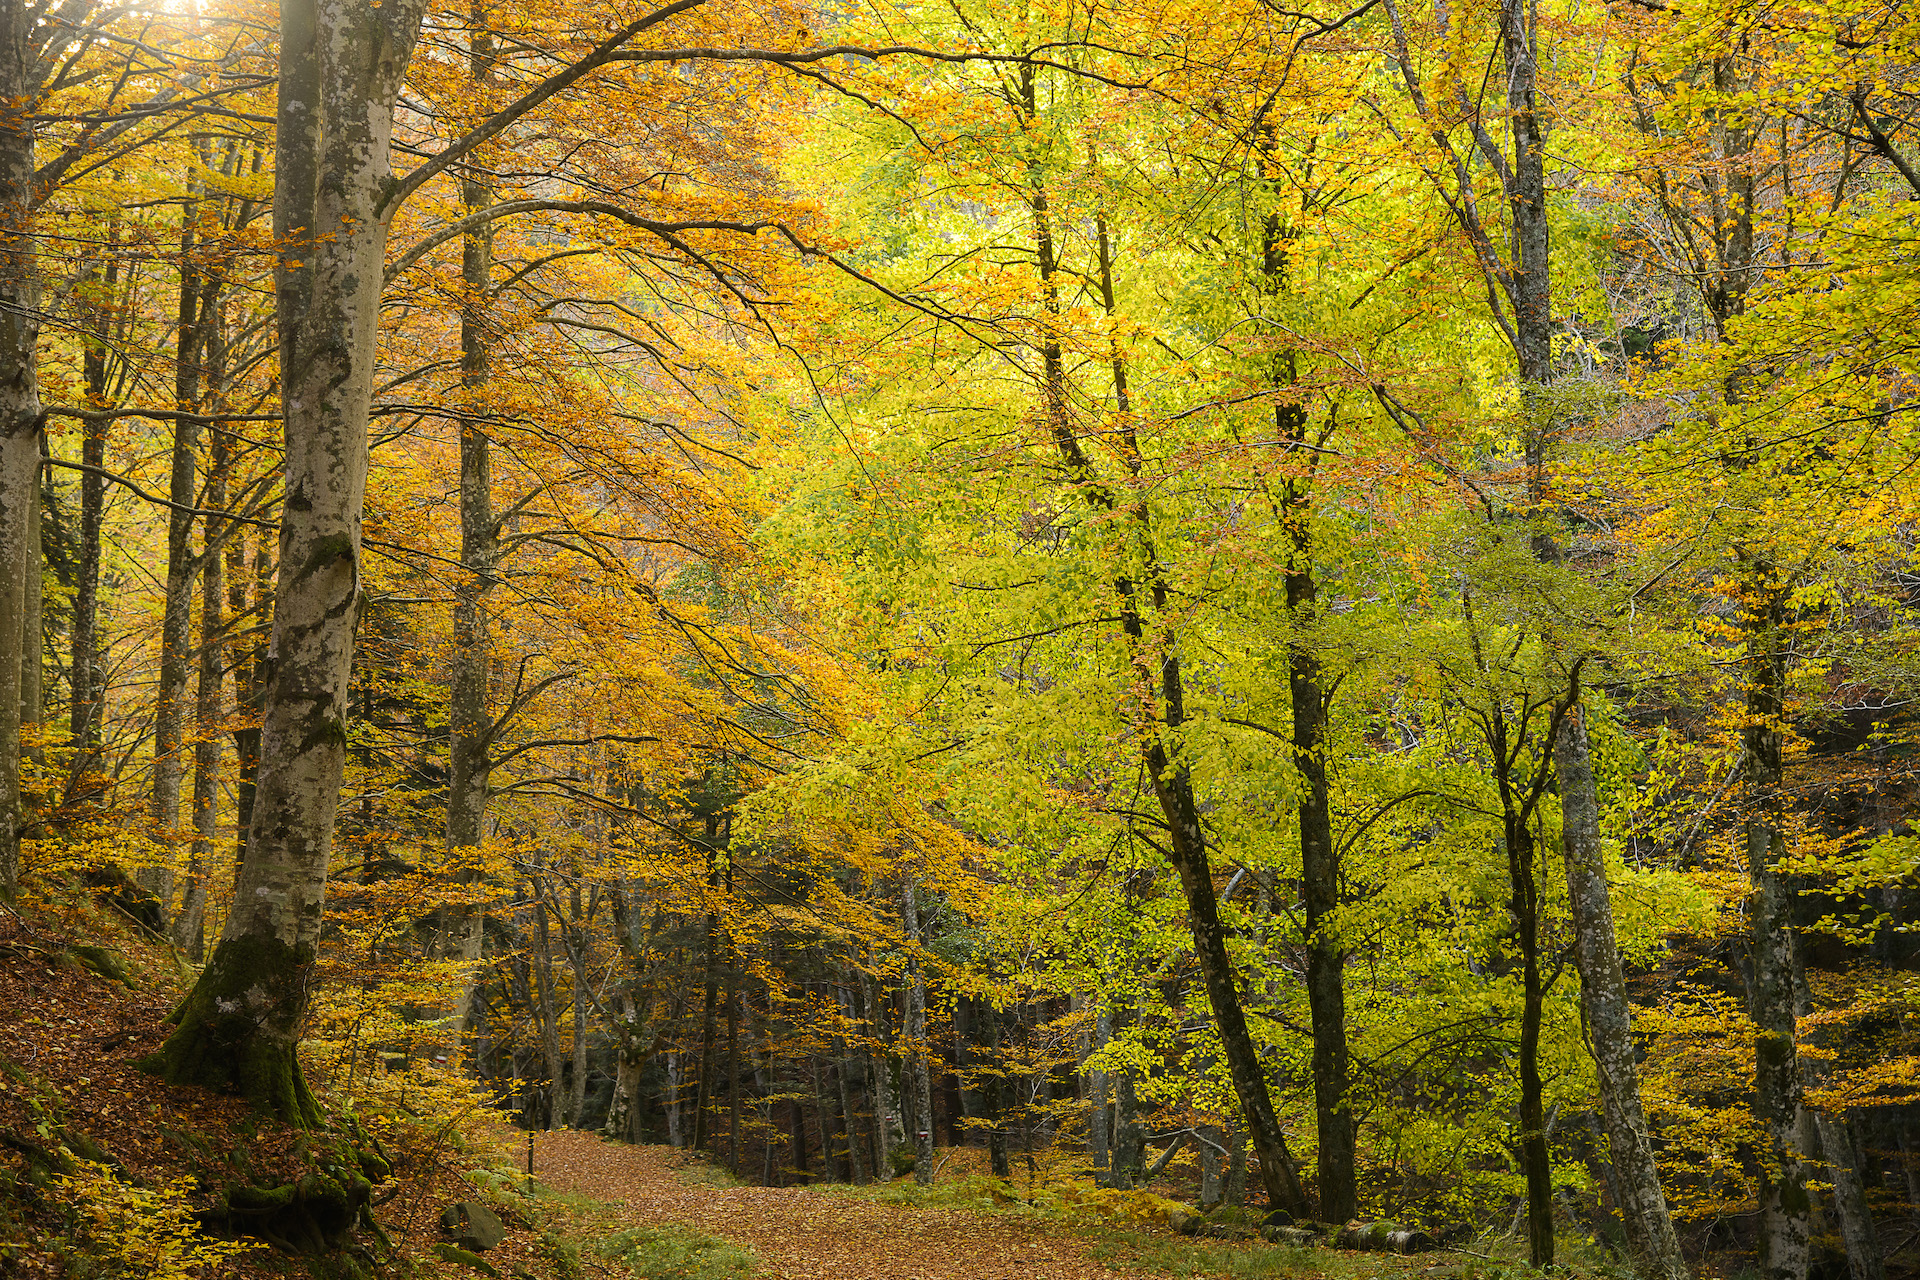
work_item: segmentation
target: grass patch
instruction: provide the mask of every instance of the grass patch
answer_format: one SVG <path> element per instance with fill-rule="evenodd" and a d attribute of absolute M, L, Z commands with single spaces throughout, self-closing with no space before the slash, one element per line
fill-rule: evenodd
<path fill-rule="evenodd" d="M 607 1238 L 598 1249 L 601 1257 L 624 1264 L 639 1280 L 748 1280 L 757 1273 L 757 1259 L 749 1250 L 689 1228 L 672 1225 L 625 1230 Z"/>
<path fill-rule="evenodd" d="M 967 1209 L 985 1212 L 1010 1211 L 1051 1216 L 1060 1209 L 1060 1198 L 1044 1188 L 1037 1188 L 1033 1203 L 1026 1202 L 1024 1185 L 986 1176 L 970 1175 L 936 1183 L 929 1187 L 922 1187 L 909 1178 L 860 1186 L 845 1184 L 826 1184 L 818 1189 L 829 1193 L 851 1196 L 884 1204 Z"/>
<path fill-rule="evenodd" d="M 1354 1266 L 1352 1260 L 1333 1251 L 1236 1242 L 1177 1239 L 1131 1231 L 1087 1227 L 1081 1230 L 1094 1241 L 1089 1250 L 1091 1257 L 1113 1268 L 1178 1277 L 1225 1277 L 1231 1280 L 1270 1280 L 1274 1278 L 1329 1277 L 1340 1280 L 1360 1275 L 1366 1268 Z"/>
<path fill-rule="evenodd" d="M 685 1185 L 719 1188 L 730 1188 L 748 1185 L 745 1181 L 723 1167 L 699 1160 L 695 1160 L 676 1170 L 675 1175 L 677 1181 Z"/>

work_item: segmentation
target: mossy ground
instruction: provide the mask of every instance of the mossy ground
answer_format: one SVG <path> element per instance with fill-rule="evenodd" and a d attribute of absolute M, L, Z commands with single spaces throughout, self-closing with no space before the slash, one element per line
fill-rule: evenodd
<path fill-rule="evenodd" d="M 631 1228 L 608 1237 L 597 1250 L 599 1256 L 624 1266 L 635 1278 L 672 1277 L 676 1280 L 746 1280 L 756 1274 L 759 1263 L 751 1251 L 688 1227 L 664 1225 L 655 1227 Z"/>

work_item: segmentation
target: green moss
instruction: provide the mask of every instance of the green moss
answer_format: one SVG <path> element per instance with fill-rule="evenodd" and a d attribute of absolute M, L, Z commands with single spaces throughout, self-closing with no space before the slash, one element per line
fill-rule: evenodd
<path fill-rule="evenodd" d="M 83 968 L 103 978 L 131 986 L 131 973 L 125 958 L 111 949 L 94 945 L 74 944 L 66 949 L 67 953 Z"/>
<path fill-rule="evenodd" d="M 241 1095 L 258 1111 L 299 1127 L 316 1128 L 322 1124 L 321 1112 L 302 1076 L 295 1050 L 310 949 L 293 947 L 272 938 L 243 937 L 223 940 L 179 1012 L 176 1028 L 160 1051 L 141 1061 L 140 1066 L 172 1084 L 197 1086 Z"/>
<path fill-rule="evenodd" d="M 681 1226 L 666 1224 L 661 1226 L 631 1229 L 606 1238 L 599 1250 L 602 1257 L 624 1264 L 636 1277 L 672 1276 L 684 1280 L 746 1280 L 757 1273 L 757 1259 L 750 1251 L 724 1240 Z"/>
<path fill-rule="evenodd" d="M 444 1261 L 468 1267 L 488 1277 L 498 1277 L 500 1272 L 480 1256 L 451 1244 L 441 1243 L 433 1247 L 434 1254 Z"/>

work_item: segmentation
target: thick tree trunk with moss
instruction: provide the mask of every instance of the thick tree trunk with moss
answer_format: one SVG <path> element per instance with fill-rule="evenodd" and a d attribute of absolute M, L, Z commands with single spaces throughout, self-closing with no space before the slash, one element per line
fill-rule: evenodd
<path fill-rule="evenodd" d="M 379 8 L 351 0 L 287 0 L 282 9 L 274 232 L 282 253 L 275 276 L 286 453 L 286 479 L 269 673 L 249 842 L 221 941 L 178 1015 L 178 1024 L 155 1064 L 166 1080 L 237 1091 L 259 1109 L 300 1124 L 320 1119 L 295 1055 L 320 927 L 346 743 L 346 697 L 360 593 L 361 525 L 379 302 L 384 266 L 393 107 L 420 24 L 423 0 L 389 0 Z"/>

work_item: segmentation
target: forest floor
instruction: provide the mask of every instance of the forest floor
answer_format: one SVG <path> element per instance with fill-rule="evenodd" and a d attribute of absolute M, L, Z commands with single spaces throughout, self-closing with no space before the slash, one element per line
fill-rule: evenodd
<path fill-rule="evenodd" d="M 735 1271 L 716 1258 L 705 1271 L 671 1272 L 728 1278 L 750 1274 L 766 1280 L 1124 1280 L 1146 1275 L 1412 1280 L 1456 1271 L 1457 1259 L 1407 1258 L 1186 1239 L 1164 1232 L 1101 1226 L 1027 1211 L 1017 1203 L 1007 1209 L 919 1203 L 842 1188 L 773 1188 L 738 1184 L 667 1147 L 618 1145 L 583 1132 L 538 1134 L 534 1146 L 535 1175 L 542 1184 L 573 1199 L 579 1234 L 590 1239 L 689 1231 L 750 1251 Z"/>

